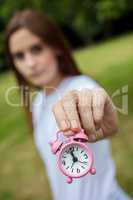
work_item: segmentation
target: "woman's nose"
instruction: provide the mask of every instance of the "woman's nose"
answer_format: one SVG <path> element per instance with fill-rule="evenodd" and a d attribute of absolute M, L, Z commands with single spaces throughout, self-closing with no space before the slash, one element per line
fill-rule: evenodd
<path fill-rule="evenodd" d="M 34 57 L 30 54 L 26 54 L 25 62 L 26 62 L 27 67 L 34 68 L 36 67 L 36 62 Z"/>

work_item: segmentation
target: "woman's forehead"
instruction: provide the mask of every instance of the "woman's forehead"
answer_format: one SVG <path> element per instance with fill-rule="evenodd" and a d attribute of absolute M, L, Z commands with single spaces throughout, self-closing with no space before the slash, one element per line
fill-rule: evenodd
<path fill-rule="evenodd" d="M 11 35 L 9 42 L 10 51 L 13 53 L 18 52 L 16 51 L 20 51 L 24 50 L 23 51 L 30 47 L 32 44 L 36 43 L 40 43 L 41 41 L 41 39 L 36 35 L 31 32 L 27 29 L 21 29 L 17 31 Z"/>

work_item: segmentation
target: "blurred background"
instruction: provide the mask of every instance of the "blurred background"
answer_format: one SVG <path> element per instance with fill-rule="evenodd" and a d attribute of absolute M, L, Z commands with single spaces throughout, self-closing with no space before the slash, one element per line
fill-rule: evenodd
<path fill-rule="evenodd" d="M 133 88 L 132 90 L 133 80 L 132 76 L 133 70 L 133 4 L 132 0 L 53 0 L 27 0 L 0 0 L 0 200 L 47 200 L 51 200 L 52 198 L 50 189 L 45 171 L 45 167 L 39 157 L 33 143 L 32 137 L 29 133 L 25 118 L 25 114 L 22 108 L 18 107 L 9 106 L 6 100 L 5 93 L 10 86 L 16 86 L 16 81 L 6 62 L 4 50 L 4 31 L 8 21 L 15 12 L 27 8 L 33 8 L 49 14 L 58 23 L 72 46 L 74 56 L 79 65 L 80 69 L 91 76 L 101 84 L 109 93 L 118 109 L 120 124 L 119 132 L 115 137 L 111 139 L 112 152 L 116 165 L 118 182 L 129 195 L 133 197 L 133 148 L 132 146 L 133 136 L 132 132 L 133 128 Z M 10 94 L 10 100 L 15 103 L 20 101 L 17 91 Z"/>

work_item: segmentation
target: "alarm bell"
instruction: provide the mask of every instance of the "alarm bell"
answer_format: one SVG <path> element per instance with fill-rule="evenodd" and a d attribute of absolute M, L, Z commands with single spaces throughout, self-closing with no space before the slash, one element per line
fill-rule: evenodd
<path fill-rule="evenodd" d="M 51 149 L 53 154 L 56 154 L 57 152 L 60 148 L 63 142 L 62 142 L 58 140 L 55 140 L 48 143 L 51 145 Z"/>

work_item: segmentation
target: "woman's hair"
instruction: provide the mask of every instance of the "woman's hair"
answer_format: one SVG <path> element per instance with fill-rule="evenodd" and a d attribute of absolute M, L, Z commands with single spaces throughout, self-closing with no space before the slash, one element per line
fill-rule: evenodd
<path fill-rule="evenodd" d="M 18 11 L 12 18 L 7 26 L 6 31 L 6 52 L 9 65 L 11 66 L 14 72 L 20 88 L 23 88 L 23 97 L 24 107 L 26 111 L 30 125 L 30 126 L 33 130 L 32 121 L 32 115 L 30 111 L 30 91 L 29 89 L 28 96 L 27 95 L 27 85 L 30 89 L 31 88 L 31 86 L 24 78 L 15 68 L 12 56 L 10 52 L 9 45 L 9 40 L 13 33 L 20 29 L 25 28 L 32 32 L 34 34 L 38 36 L 44 43 L 53 48 L 57 50 L 59 50 L 60 54 L 57 58 L 59 70 L 61 74 L 67 76 L 71 75 L 72 76 L 81 74 L 72 56 L 70 51 L 70 47 L 63 34 L 57 25 L 45 14 L 43 14 L 37 11 L 28 9 L 23 11 Z"/>

